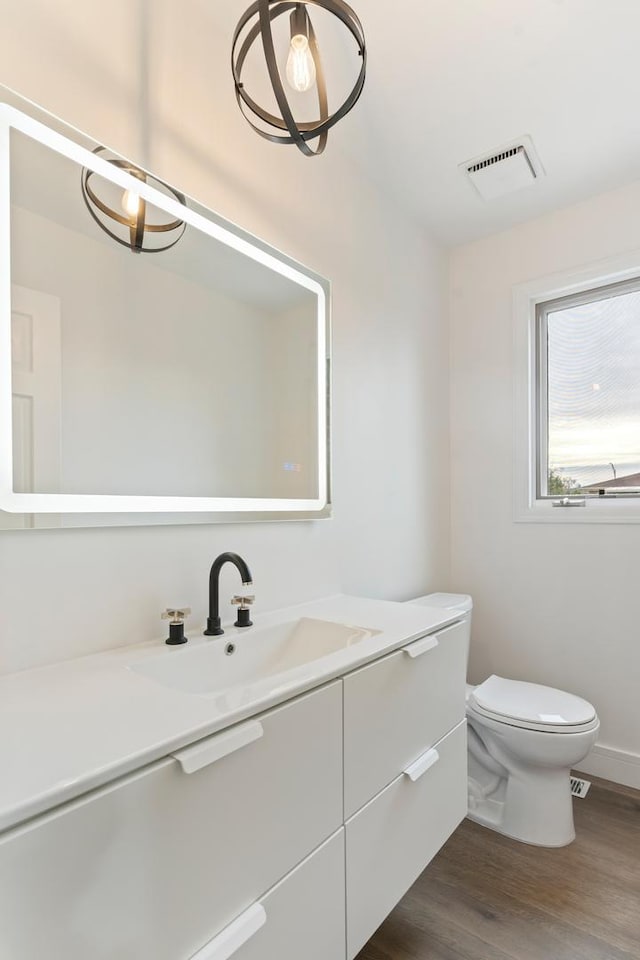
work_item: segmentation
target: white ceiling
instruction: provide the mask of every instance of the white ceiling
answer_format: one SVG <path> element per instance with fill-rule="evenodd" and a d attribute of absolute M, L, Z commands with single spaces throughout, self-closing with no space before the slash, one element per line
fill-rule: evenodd
<path fill-rule="evenodd" d="M 394 4 L 380 0 L 350 0 L 364 24 L 368 49 L 368 76 L 361 102 L 335 129 L 334 143 L 350 155 L 446 244 L 458 244 L 507 227 L 628 182 L 640 175 L 640 0 L 409 0 Z M 525 134 L 531 135 L 547 176 L 526 190 L 484 203 L 459 171 L 457 165 Z M 332 64 L 324 50 L 327 74 Z"/>

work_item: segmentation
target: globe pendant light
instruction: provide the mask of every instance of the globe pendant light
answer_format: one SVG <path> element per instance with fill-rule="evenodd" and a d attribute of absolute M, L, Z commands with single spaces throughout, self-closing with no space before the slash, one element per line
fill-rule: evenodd
<path fill-rule="evenodd" d="M 366 48 L 362 26 L 355 12 L 342 0 L 305 0 L 299 3 L 286 0 L 256 0 L 244 13 L 235 29 L 232 46 L 232 67 L 237 101 L 242 112 L 252 128 L 262 137 L 274 143 L 293 144 L 306 156 L 317 156 L 325 150 L 328 131 L 353 108 L 363 89 L 366 71 Z M 326 85 L 316 37 L 309 11 L 310 7 L 318 7 L 330 13 L 343 24 L 355 40 L 361 62 L 355 85 L 346 99 L 335 112 L 329 114 Z M 314 122 L 299 122 L 295 120 L 284 85 L 276 57 L 272 26 L 274 19 L 290 12 L 290 32 L 291 38 L 285 73 L 288 84 L 295 91 L 304 92 L 316 85 L 319 116 Z M 276 115 L 263 108 L 248 94 L 242 79 L 242 72 L 248 54 L 257 38 L 261 38 L 269 78 L 280 114 Z M 315 150 L 308 144 L 316 140 Z"/>
<path fill-rule="evenodd" d="M 146 252 L 151 253 L 166 251 L 180 240 L 186 228 L 186 223 L 181 219 L 166 220 L 162 222 L 150 222 L 148 217 L 147 202 L 132 188 L 124 190 L 120 199 L 120 210 L 116 209 L 97 194 L 93 181 L 94 171 L 83 167 L 81 177 L 82 196 L 90 215 L 100 228 L 119 244 L 126 246 L 134 253 Z M 105 148 L 99 145 L 93 152 L 138 180 L 160 189 L 185 206 L 186 197 L 169 185 L 118 156 L 108 156 Z M 163 242 L 162 234 L 167 234 L 170 242 Z M 158 244 L 154 245 L 150 239 L 158 237 Z"/>

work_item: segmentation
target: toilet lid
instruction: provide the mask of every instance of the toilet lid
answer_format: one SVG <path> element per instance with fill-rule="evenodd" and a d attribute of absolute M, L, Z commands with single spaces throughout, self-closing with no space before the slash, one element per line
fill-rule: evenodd
<path fill-rule="evenodd" d="M 584 699 L 560 690 L 536 684 L 511 680 L 492 675 L 473 690 L 469 698 L 472 706 L 476 705 L 482 711 L 506 722 L 513 720 L 522 725 L 529 723 L 533 726 L 543 725 L 554 728 L 582 725 L 594 720 L 596 713 L 594 707 Z"/>

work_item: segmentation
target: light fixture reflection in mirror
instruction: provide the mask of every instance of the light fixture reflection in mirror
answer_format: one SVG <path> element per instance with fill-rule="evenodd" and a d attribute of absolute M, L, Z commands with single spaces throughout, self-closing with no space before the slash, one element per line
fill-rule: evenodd
<path fill-rule="evenodd" d="M 129 248 L 134 253 L 146 252 L 155 253 L 168 250 L 180 240 L 186 228 L 185 221 L 178 219 L 167 219 L 163 211 L 149 204 L 131 187 L 123 192 L 119 204 L 122 212 L 115 209 L 105 197 L 98 194 L 98 183 L 103 190 L 110 185 L 91 170 L 84 167 L 81 176 L 81 186 L 83 199 L 90 214 L 99 227 L 118 243 Z M 185 206 L 186 200 L 183 194 L 122 158 L 110 155 L 105 147 L 99 146 L 92 151 L 133 177 L 160 190 Z M 119 227 L 123 228 L 117 233 Z"/>

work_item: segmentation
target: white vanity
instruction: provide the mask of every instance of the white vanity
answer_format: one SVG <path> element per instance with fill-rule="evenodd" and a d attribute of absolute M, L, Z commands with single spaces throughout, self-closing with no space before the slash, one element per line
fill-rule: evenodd
<path fill-rule="evenodd" d="M 256 618 L 258 625 L 213 639 L 193 638 L 184 648 L 148 643 L 0 678 L 0 960 L 351 960 L 466 814 L 465 675 L 468 629 L 451 611 L 336 596 Z M 319 275 L 8 90 L 0 90 L 0 223 L 6 232 L 0 281 L 0 527 L 21 528 L 114 524 L 322 518 L 330 515 L 330 284 Z M 117 222 L 136 237 L 154 215 L 156 224 L 175 220 L 180 242 L 163 247 L 150 262 L 112 233 Z M 179 456 L 168 455 L 167 438 L 179 443 Z M 129 643 L 125 623 L 114 643 Z"/>
<path fill-rule="evenodd" d="M 465 667 L 469 627 L 443 610 L 338 596 L 263 616 L 245 633 L 231 627 L 220 639 L 194 639 L 184 648 L 170 649 L 157 642 L 0 678 L 0 747 L 3 773 L 0 801 L 0 951 L 3 960 L 241 960 L 343 960 L 353 958 L 466 814 Z M 296 628 L 296 650 L 311 653 L 286 659 Z M 260 664 L 252 679 L 243 662 Z M 216 683 L 207 690 L 207 664 Z M 324 621 L 329 647 L 321 647 Z M 224 671 L 236 680 L 225 688 Z M 188 689 L 199 676 L 200 690 Z"/>

